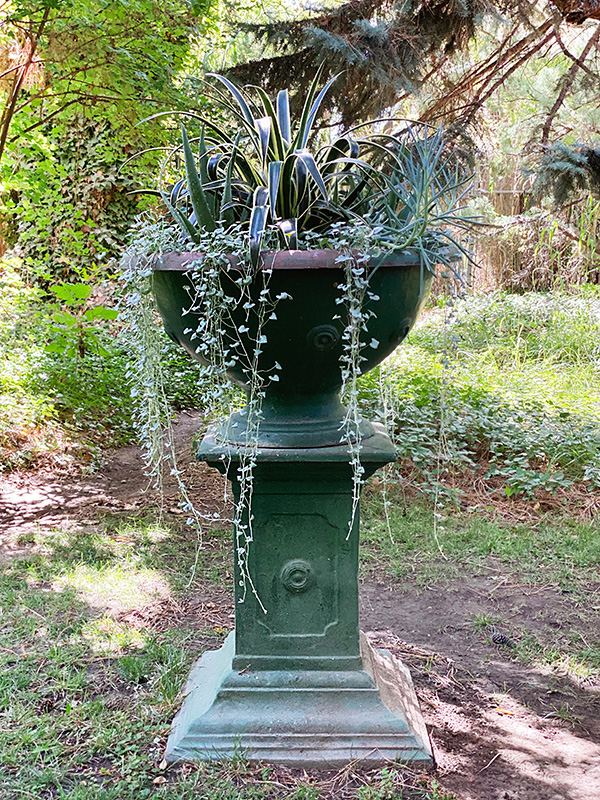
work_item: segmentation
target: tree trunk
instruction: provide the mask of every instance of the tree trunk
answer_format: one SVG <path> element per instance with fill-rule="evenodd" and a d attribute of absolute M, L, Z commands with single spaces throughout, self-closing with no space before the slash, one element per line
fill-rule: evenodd
<path fill-rule="evenodd" d="M 600 0 L 554 0 L 553 3 L 567 22 L 571 23 L 580 24 L 589 19 L 600 20 Z"/>

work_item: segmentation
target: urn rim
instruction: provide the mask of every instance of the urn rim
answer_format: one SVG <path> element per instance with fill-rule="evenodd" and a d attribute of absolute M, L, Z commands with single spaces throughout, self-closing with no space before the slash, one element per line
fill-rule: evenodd
<path fill-rule="evenodd" d="M 285 270 L 342 269 L 342 265 L 336 260 L 344 253 L 331 249 L 318 249 L 314 250 L 291 250 L 269 251 L 261 253 L 260 268 L 264 270 Z M 191 272 L 193 263 L 202 260 L 205 254 L 197 251 L 168 251 L 155 256 L 151 264 L 153 271 L 162 272 Z M 370 264 L 381 267 L 413 266 L 423 263 L 419 252 L 413 249 L 396 250 L 370 256 Z M 239 262 L 239 255 L 225 255 L 234 269 Z M 358 251 L 352 251 L 353 254 L 360 255 Z"/>

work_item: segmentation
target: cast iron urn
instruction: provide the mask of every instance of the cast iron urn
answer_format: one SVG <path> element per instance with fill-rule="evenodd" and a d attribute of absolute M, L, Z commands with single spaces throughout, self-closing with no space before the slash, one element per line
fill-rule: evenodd
<path fill-rule="evenodd" d="M 260 355 L 259 370 L 269 373 L 277 364 L 278 380 L 265 385 L 260 421 L 249 438 L 246 413 L 237 413 L 211 427 L 199 447 L 196 457 L 228 475 L 237 501 L 241 503 L 238 467 L 249 444 L 258 447 L 254 469 L 251 508 L 243 508 L 246 521 L 252 516 L 253 537 L 246 565 L 254 591 L 244 588 L 239 563 L 235 567 L 236 625 L 221 649 L 205 653 L 193 669 L 167 745 L 167 759 L 217 760 L 242 754 L 252 759 L 303 767 L 336 768 L 355 760 L 371 766 L 391 759 L 431 764 L 432 752 L 407 668 L 389 653 L 374 650 L 358 627 L 358 559 L 359 515 L 353 508 L 353 470 L 341 427 L 347 412 L 340 400 L 346 320 L 339 300 L 345 276 L 336 252 L 317 250 L 263 253 L 261 267 L 269 273 L 268 291 L 284 297 L 274 318 L 264 325 L 265 342 Z M 364 373 L 377 365 L 403 341 L 418 316 L 432 278 L 415 253 L 406 251 L 369 261 L 368 322 L 360 367 Z M 153 288 L 166 331 L 195 358 L 201 358 L 194 335 L 199 322 L 189 304 L 201 254 L 165 253 L 154 263 Z M 382 426 L 361 419 L 357 433 L 364 478 L 395 459 L 394 447 Z M 257 332 L 241 309 L 231 313 L 223 330 L 225 347 L 239 341 L 251 348 Z M 231 256 L 230 268 L 222 271 L 221 286 L 236 298 L 236 258 Z M 229 369 L 230 378 L 245 387 L 249 376 L 238 364 Z M 256 279 L 255 296 L 266 283 Z"/>

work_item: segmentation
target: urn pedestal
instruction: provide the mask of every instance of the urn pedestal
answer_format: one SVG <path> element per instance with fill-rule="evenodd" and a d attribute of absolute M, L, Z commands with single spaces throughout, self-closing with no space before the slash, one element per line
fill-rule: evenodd
<path fill-rule="evenodd" d="M 432 752 L 408 670 L 390 654 L 374 650 L 358 629 L 358 561 L 359 513 L 352 524 L 352 476 L 347 445 L 320 448 L 268 449 L 260 450 L 255 468 L 252 504 L 254 538 L 249 551 L 248 567 L 258 599 L 248 587 L 243 603 L 239 574 L 236 569 L 236 627 L 220 650 L 205 653 L 194 668 L 186 687 L 184 704 L 174 722 L 167 746 L 166 760 L 189 759 L 218 760 L 242 754 L 251 759 L 303 767 L 336 768 L 355 760 L 371 766 L 392 759 L 431 764 Z M 234 492 L 240 494 L 236 474 L 238 449 L 218 443 L 210 430 L 196 456 L 230 477 Z M 375 425 L 375 434 L 364 441 L 360 459 L 367 476 L 395 458 L 393 445 L 382 427 Z"/>
<path fill-rule="evenodd" d="M 335 250 L 265 252 L 259 269 L 247 285 L 242 281 L 238 256 L 230 256 L 218 279 L 230 312 L 220 321 L 218 334 L 225 352 L 257 353 L 257 372 L 278 378 L 265 382 L 258 425 L 249 424 L 247 410 L 234 414 L 207 433 L 196 456 L 229 477 L 236 497 L 241 497 L 237 469 L 247 444 L 258 448 L 251 505 L 253 535 L 247 564 L 254 590 L 240 585 L 239 566 L 235 566 L 236 628 L 219 651 L 206 653 L 194 668 L 167 745 L 166 759 L 220 759 L 238 755 L 301 767 L 339 767 L 355 760 L 372 766 L 393 759 L 432 764 L 432 752 L 407 669 L 391 655 L 374 651 L 358 628 L 358 562 L 359 512 L 353 516 L 353 475 L 348 446 L 340 444 L 347 412 L 340 400 L 348 320 L 343 318 L 345 271 Z M 365 271 L 369 288 L 363 303 L 365 325 L 359 363 L 361 373 L 374 368 L 402 342 L 413 325 L 424 302 L 432 278 L 416 251 L 401 251 L 371 258 Z M 153 290 L 167 333 L 196 359 L 204 360 L 198 340 L 212 311 L 197 300 L 197 284 L 204 268 L 202 253 L 163 253 L 153 266 Z M 360 460 L 365 478 L 395 458 L 393 446 L 383 428 L 361 419 L 354 435 L 361 440 Z M 247 388 L 252 374 L 244 358 L 235 358 L 227 368 L 229 379 Z M 262 328 L 259 309 L 264 292 L 281 301 Z"/>

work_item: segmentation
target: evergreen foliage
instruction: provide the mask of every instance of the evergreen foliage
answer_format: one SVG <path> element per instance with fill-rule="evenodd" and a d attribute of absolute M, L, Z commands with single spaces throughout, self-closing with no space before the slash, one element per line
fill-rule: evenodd
<path fill-rule="evenodd" d="M 344 125 L 375 117 L 396 102 L 399 96 L 415 92 L 423 84 L 427 62 L 440 60 L 464 47 L 474 34 L 477 22 L 490 7 L 485 0 L 459 0 L 450 3 L 445 0 L 432 0 L 422 3 L 381 0 L 350 0 L 338 6 L 318 8 L 306 19 L 241 25 L 260 41 L 273 47 L 276 52 L 275 56 L 240 64 L 230 70 L 230 74 L 244 82 L 258 82 L 269 91 L 273 92 L 285 85 L 294 85 L 302 95 L 314 77 L 320 63 L 325 63 L 328 72 L 332 75 L 344 69 L 344 76 L 333 88 L 325 102 L 340 112 Z"/>
<path fill-rule="evenodd" d="M 584 192 L 589 192 L 595 198 L 600 198 L 600 150 L 581 145 L 568 145 L 559 141 L 554 143 L 546 149 L 536 170 L 536 180 L 534 186 L 534 194 L 539 197 L 551 195 L 556 206 L 561 206 Z"/>
<path fill-rule="evenodd" d="M 265 56 L 233 66 L 228 73 L 241 82 L 258 83 L 270 93 L 290 84 L 302 94 L 320 63 L 325 63 L 329 75 L 344 70 L 344 76 L 326 101 L 345 126 L 381 115 L 384 110 L 421 93 L 420 119 L 456 121 L 466 128 L 484 104 L 525 63 L 542 55 L 562 53 L 565 60 L 564 72 L 541 112 L 545 117 L 541 141 L 547 142 L 550 130 L 572 87 L 583 74 L 590 86 L 597 87 L 599 79 L 595 64 L 600 38 L 600 27 L 588 24 L 572 52 L 570 39 L 564 38 L 565 21 L 597 19 L 593 5 L 582 0 L 565 0 L 558 9 L 542 2 L 479 0 L 426 0 L 420 2 L 393 0 L 348 0 L 340 5 L 323 5 L 292 19 L 238 25 L 263 46 Z M 468 49 L 479 32 L 484 32 L 486 45 L 480 54 Z M 453 56 L 464 54 L 460 64 Z"/>

